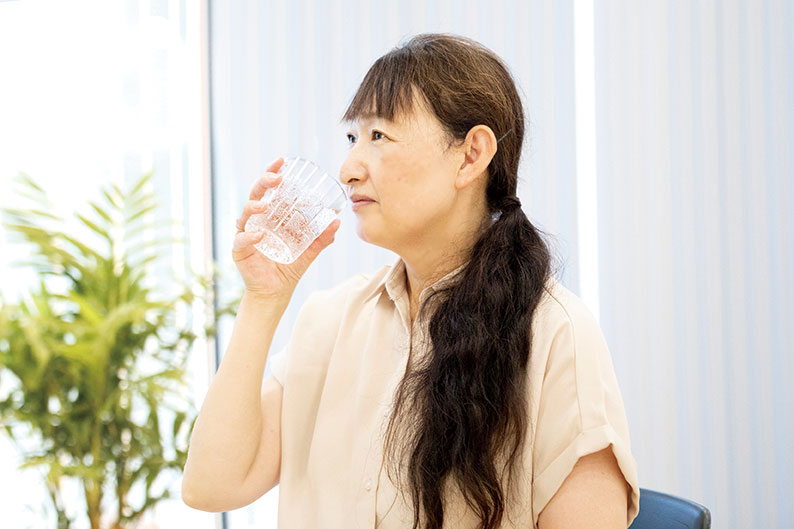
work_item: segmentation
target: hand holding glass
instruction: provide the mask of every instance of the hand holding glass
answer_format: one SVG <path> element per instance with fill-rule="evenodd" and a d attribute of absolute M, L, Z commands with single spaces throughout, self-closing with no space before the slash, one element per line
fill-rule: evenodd
<path fill-rule="evenodd" d="M 298 157 L 291 157 L 286 159 L 278 173 L 282 175 L 282 181 L 274 188 L 268 189 L 262 199 L 267 205 L 265 212 L 251 215 L 245 225 L 245 232 L 265 231 L 263 237 L 254 247 L 264 255 L 274 261 L 285 264 L 293 263 L 329 225 L 334 219 L 338 218 L 348 199 L 342 185 L 311 161 Z"/>

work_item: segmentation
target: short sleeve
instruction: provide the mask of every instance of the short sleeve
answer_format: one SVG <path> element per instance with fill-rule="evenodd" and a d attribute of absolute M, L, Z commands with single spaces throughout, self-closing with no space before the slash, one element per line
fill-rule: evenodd
<path fill-rule="evenodd" d="M 639 491 L 636 462 L 631 452 L 629 431 L 623 403 L 607 344 L 597 321 L 584 304 L 578 301 L 565 309 L 567 318 L 556 331 L 552 340 L 540 393 L 539 408 L 533 443 L 533 473 L 532 496 L 534 519 L 536 527 L 539 514 L 558 490 L 580 457 L 611 447 L 621 471 L 631 488 L 627 525 L 635 518 L 639 510 Z"/>
<path fill-rule="evenodd" d="M 268 362 L 269 368 L 274 377 L 281 385 L 283 388 L 286 378 L 287 346 L 286 346 L 279 351 L 268 358 Z"/>
<path fill-rule="evenodd" d="M 270 353 L 267 362 L 271 372 L 278 382 L 285 388 L 288 372 L 291 379 L 297 374 L 288 369 L 291 357 L 298 364 L 298 371 L 320 368 L 323 372 L 327 367 L 336 336 L 342 323 L 344 311 L 336 310 L 339 303 L 344 301 L 351 289 L 368 279 L 362 274 L 358 274 L 332 288 L 311 292 L 301 306 L 294 321 L 288 343 L 281 349 L 274 353 Z"/>

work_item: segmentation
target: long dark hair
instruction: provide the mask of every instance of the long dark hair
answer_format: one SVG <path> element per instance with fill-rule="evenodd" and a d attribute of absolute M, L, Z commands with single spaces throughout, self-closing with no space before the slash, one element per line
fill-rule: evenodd
<path fill-rule="evenodd" d="M 414 528 L 442 529 L 445 485 L 450 477 L 471 509 L 481 518 L 481 529 L 498 529 L 510 499 L 527 503 L 530 498 L 515 498 L 514 487 L 520 476 L 522 450 L 530 429 L 527 376 L 530 353 L 532 315 L 542 295 L 551 271 L 552 254 L 540 234 L 522 211 L 515 196 L 525 127 L 524 111 L 516 86 L 506 66 L 492 51 L 470 39 L 448 34 L 421 34 L 384 55 L 372 65 L 342 118 L 351 122 L 371 112 L 388 120 L 414 108 L 415 89 L 447 132 L 451 141 L 462 141 L 471 128 L 481 123 L 490 127 L 500 142 L 488 169 L 486 196 L 490 215 L 501 215 L 494 223 L 488 218 L 465 266 L 446 285 L 431 293 L 419 308 L 419 322 L 429 317 L 427 353 L 408 370 L 395 391 L 393 407 L 384 442 L 388 476 L 402 491 L 409 490 L 414 510 Z"/>

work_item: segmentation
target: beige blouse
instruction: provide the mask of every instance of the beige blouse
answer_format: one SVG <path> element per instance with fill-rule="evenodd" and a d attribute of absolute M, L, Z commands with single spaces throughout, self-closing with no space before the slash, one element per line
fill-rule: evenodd
<path fill-rule="evenodd" d="M 407 367 L 409 341 L 413 335 L 415 355 L 426 326 L 416 320 L 411 328 L 404 262 L 401 258 L 371 274 L 358 274 L 332 288 L 312 293 L 300 310 L 288 346 L 269 358 L 271 371 L 284 388 L 281 421 L 282 450 L 278 527 L 405 529 L 412 526 L 413 514 L 389 479 L 383 464 L 382 442 L 393 394 Z M 529 385 L 530 432 L 523 456 L 525 475 L 518 498 L 509 498 L 502 528 L 537 528 L 538 515 L 581 457 L 611 445 L 620 468 L 631 488 L 627 525 L 636 517 L 639 507 L 639 488 L 624 406 L 605 339 L 591 311 L 572 293 L 552 277 L 533 317 L 533 341 L 528 373 Z M 474 529 L 478 522 L 456 488 L 446 488 L 445 529 Z M 420 303 L 454 274 L 454 270 L 420 293 Z"/>

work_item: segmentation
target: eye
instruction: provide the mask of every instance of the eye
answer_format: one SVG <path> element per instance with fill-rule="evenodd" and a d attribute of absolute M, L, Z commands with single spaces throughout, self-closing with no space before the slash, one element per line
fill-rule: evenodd
<path fill-rule="evenodd" d="M 354 144 L 356 140 L 356 136 L 351 133 L 347 133 L 347 137 L 349 144 Z"/>
<path fill-rule="evenodd" d="M 379 131 L 375 130 L 373 130 L 372 133 L 372 138 L 373 140 L 377 140 L 385 138 L 385 135 Z"/>

